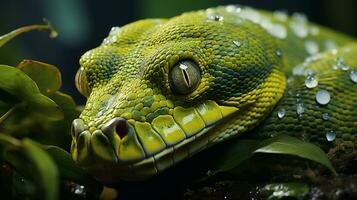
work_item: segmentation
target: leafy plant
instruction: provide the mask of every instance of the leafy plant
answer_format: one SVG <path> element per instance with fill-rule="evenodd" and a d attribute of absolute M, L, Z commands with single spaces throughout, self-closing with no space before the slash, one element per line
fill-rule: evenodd
<path fill-rule="evenodd" d="M 24 60 L 17 67 L 4 65 L 0 65 L 0 161 L 2 164 L 0 188 L 8 188 L 0 193 L 11 198 L 37 198 L 53 200 L 59 198 L 59 189 L 60 181 L 71 181 L 86 186 L 97 195 L 100 194 L 102 186 L 89 175 L 75 164 L 70 155 L 65 149 L 69 149 L 70 143 L 70 135 L 69 133 L 71 121 L 78 116 L 79 111 L 72 97 L 59 91 L 62 81 L 60 72 L 55 66 L 40 62 L 31 60 Z M 21 28 L 0 37 L 0 47 L 18 35 L 22 33 L 34 30 L 45 30 L 50 32 L 50 37 L 58 35 L 48 23 L 47 25 L 34 25 Z M 55 144 L 58 146 L 49 146 L 44 144 Z"/>

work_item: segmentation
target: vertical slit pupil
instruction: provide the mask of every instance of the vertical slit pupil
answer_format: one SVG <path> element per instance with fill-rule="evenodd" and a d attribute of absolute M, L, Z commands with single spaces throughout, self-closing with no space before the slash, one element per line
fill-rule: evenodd
<path fill-rule="evenodd" d="M 116 132 L 120 138 L 122 138 L 126 136 L 128 132 L 128 127 L 125 120 L 121 120 L 117 122 L 116 127 Z"/>
<path fill-rule="evenodd" d="M 186 83 L 189 88 L 191 87 L 191 84 L 188 73 L 187 73 L 186 69 L 182 69 L 182 70 L 185 80 Z"/>

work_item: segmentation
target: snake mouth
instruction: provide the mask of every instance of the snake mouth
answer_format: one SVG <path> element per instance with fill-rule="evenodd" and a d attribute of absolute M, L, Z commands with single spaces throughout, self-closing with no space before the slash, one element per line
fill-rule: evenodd
<path fill-rule="evenodd" d="M 215 101 L 208 101 L 195 108 L 188 108 L 176 107 L 174 111 L 173 116 L 169 115 L 161 115 L 155 118 L 151 123 L 138 121 L 131 123 L 124 119 L 119 117 L 110 120 L 99 128 L 88 128 L 85 124 L 82 119 L 75 119 L 72 124 L 72 145 L 71 150 L 73 159 L 81 166 L 93 174 L 100 180 L 106 183 L 112 183 L 121 180 L 127 181 L 144 180 L 164 171 L 168 168 L 193 155 L 211 144 L 223 139 L 222 132 L 210 131 L 230 115 L 238 110 L 236 107 L 224 106 L 219 106 Z"/>

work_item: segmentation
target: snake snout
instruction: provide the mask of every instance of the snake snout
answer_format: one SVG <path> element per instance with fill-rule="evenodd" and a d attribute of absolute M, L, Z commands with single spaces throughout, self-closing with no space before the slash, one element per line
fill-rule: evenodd
<path fill-rule="evenodd" d="M 115 143 L 119 143 L 120 139 L 119 137 L 114 135 L 115 129 L 119 129 L 121 135 L 125 135 L 127 133 L 125 130 L 125 124 L 123 125 L 124 122 L 122 120 L 116 121 L 110 120 L 107 124 L 103 125 L 102 130 L 96 129 L 93 131 L 89 131 L 88 127 L 82 119 L 75 119 L 72 123 L 71 131 L 72 139 L 72 144 L 71 151 L 73 159 L 79 164 L 86 166 L 96 161 L 100 161 L 106 163 L 117 163 L 118 159 L 115 152 Z M 117 124 L 120 124 L 119 128 L 117 128 Z"/>

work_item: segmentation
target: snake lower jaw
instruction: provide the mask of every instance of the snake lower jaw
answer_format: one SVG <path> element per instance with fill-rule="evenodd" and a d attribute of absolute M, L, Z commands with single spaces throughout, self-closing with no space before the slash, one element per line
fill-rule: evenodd
<path fill-rule="evenodd" d="M 186 108 L 178 107 L 174 109 L 174 115 L 161 115 L 154 119 L 151 123 L 135 121 L 134 123 L 119 117 L 113 118 L 98 128 L 92 127 L 88 128 L 82 119 L 75 119 L 72 124 L 72 144 L 71 151 L 73 159 L 82 167 L 88 170 L 103 182 L 110 182 L 116 180 L 123 180 L 130 181 L 141 180 L 149 178 L 164 171 L 168 168 L 195 154 L 213 144 L 232 136 L 232 134 L 225 134 L 220 127 L 225 121 L 233 119 L 239 109 L 231 106 L 220 106 L 212 101 L 208 101 L 197 107 Z"/>
<path fill-rule="evenodd" d="M 116 152 L 113 143 L 120 143 L 119 139 L 113 140 L 113 137 L 107 135 L 101 130 L 96 130 L 91 133 L 86 129 L 73 138 L 71 150 L 73 159 L 82 167 L 94 175 L 101 181 L 108 184 L 118 182 L 118 180 L 125 181 L 141 181 L 152 177 L 163 172 L 170 167 L 171 167 L 190 157 L 216 142 L 211 140 L 207 135 L 216 124 L 212 124 L 211 126 L 205 128 L 195 135 L 185 139 L 178 143 L 162 150 L 152 155 L 145 154 L 147 156 L 133 160 L 126 160 L 120 159 L 119 155 Z M 79 120 L 75 121 L 78 123 Z"/>
<path fill-rule="evenodd" d="M 71 150 L 73 159 L 82 167 L 94 175 L 101 181 L 108 184 L 116 182 L 119 180 L 126 181 L 138 181 L 147 179 L 166 170 L 168 168 L 197 153 L 209 145 L 209 139 L 205 134 L 214 126 L 210 126 L 202 130 L 197 134 L 185 139 L 174 145 L 166 148 L 152 155 L 147 154 L 143 157 L 129 160 L 125 160 L 116 153 L 116 149 L 118 149 L 115 144 L 122 142 L 120 138 L 116 139 L 115 135 L 109 135 L 101 130 L 96 130 L 91 133 L 87 129 L 81 132 L 73 135 L 73 138 Z M 81 124 L 84 122 L 77 118 L 74 123 Z"/>

